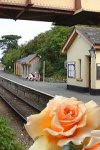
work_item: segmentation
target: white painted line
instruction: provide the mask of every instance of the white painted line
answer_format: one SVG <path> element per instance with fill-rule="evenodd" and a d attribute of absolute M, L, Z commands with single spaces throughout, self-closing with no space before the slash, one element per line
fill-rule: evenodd
<path fill-rule="evenodd" d="M 20 83 L 10 79 L 2 76 L 3 75 L 0 75 L 1 77 L 11 82 L 15 83 L 19 85 L 27 88 L 38 92 L 49 96 L 51 97 L 55 97 L 54 96 L 49 94 L 42 91 L 40 91 L 36 89 L 29 87 L 25 85 L 21 84 Z"/>

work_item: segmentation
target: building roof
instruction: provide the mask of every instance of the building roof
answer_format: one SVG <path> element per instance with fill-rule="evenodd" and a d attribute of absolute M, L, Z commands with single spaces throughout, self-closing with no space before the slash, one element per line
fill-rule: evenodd
<path fill-rule="evenodd" d="M 27 20 L 31 20 L 42 21 L 53 22 L 57 24 L 55 25 L 65 25 L 70 26 L 78 24 L 99 25 L 98 26 L 100 25 L 100 0 L 59 0 L 0 0 L 0 18 L 12 19 L 16 20 L 18 19 Z"/>
<path fill-rule="evenodd" d="M 87 42 L 88 40 L 92 47 L 93 46 L 96 48 L 100 48 L 100 28 L 88 27 L 82 26 L 78 27 L 80 26 L 76 26 L 74 30 L 67 41 L 63 48 L 62 52 L 63 52 L 67 51 L 75 39 L 77 35 L 80 35 L 85 36 L 83 37 L 87 39 Z"/>
<path fill-rule="evenodd" d="M 76 29 L 80 32 L 82 32 L 80 33 L 84 35 L 82 36 L 85 36 L 91 43 L 99 45 L 100 43 L 100 28 L 86 27 L 79 27 Z"/>
<path fill-rule="evenodd" d="M 40 56 L 36 54 L 33 54 L 29 55 L 26 57 L 20 59 L 16 62 L 20 62 L 22 64 L 26 64 L 30 62 L 30 61 L 36 57 L 40 57 Z"/>

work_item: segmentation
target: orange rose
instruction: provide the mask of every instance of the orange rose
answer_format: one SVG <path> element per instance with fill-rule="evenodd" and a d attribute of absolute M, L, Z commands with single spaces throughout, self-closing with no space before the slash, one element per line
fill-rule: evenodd
<path fill-rule="evenodd" d="M 56 96 L 54 99 L 50 100 L 46 107 L 40 114 L 32 115 L 27 119 L 27 124 L 25 125 L 26 129 L 32 138 L 39 137 L 41 136 L 42 137 L 38 139 L 32 147 L 32 150 L 35 150 L 37 146 L 37 145 L 41 145 L 39 143 L 41 143 L 40 140 L 48 146 L 42 146 L 45 144 L 42 144 L 38 150 L 62 150 L 61 146 L 68 144 L 71 140 L 74 144 L 79 145 L 80 145 L 86 137 L 90 136 L 90 132 L 94 129 L 100 126 L 100 121 L 99 117 L 100 109 L 94 101 L 91 101 L 85 104 L 81 101 L 79 101 L 75 98 L 67 98 L 60 96 Z M 51 146 L 52 144 L 53 142 L 53 146 Z"/>
<path fill-rule="evenodd" d="M 100 130 L 94 130 L 92 131 L 91 132 L 91 137 L 89 138 L 87 143 L 84 149 L 82 150 L 100 150 Z M 85 140 L 85 142 L 86 142 L 86 141 Z"/>
<path fill-rule="evenodd" d="M 98 144 L 97 144 L 90 148 L 86 148 L 85 150 L 100 150 L 100 143 Z"/>

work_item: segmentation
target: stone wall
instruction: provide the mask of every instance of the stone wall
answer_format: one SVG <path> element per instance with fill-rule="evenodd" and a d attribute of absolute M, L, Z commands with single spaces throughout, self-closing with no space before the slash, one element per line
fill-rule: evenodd
<path fill-rule="evenodd" d="M 26 101 L 30 103 L 36 108 L 41 111 L 44 107 L 45 109 L 45 107 L 47 103 L 52 98 L 51 96 L 46 94 L 47 93 L 43 93 L 37 90 L 35 90 L 26 86 L 24 86 L 15 82 L 13 82 L 10 80 L 0 77 L 0 86 L 4 87 L 5 88 L 17 96 Z"/>

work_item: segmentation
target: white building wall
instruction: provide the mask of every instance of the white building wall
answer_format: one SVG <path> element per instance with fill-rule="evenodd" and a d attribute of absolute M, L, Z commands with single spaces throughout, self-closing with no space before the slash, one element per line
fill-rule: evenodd
<path fill-rule="evenodd" d="M 88 59 L 90 55 L 88 50 L 91 48 L 91 44 L 84 38 L 79 35 L 75 38 L 75 39 L 73 43 L 69 49 L 67 53 L 67 62 L 70 63 L 68 62 L 73 62 L 73 61 L 75 62 L 76 72 L 76 77 L 74 78 L 68 78 L 67 76 L 67 84 L 72 85 L 84 87 L 89 87 L 89 59 Z M 81 59 L 81 79 L 83 80 L 78 80 L 77 82 L 79 69 L 78 64 L 78 59 Z"/>
<path fill-rule="evenodd" d="M 91 57 L 91 89 L 96 89 L 96 61 L 95 56 L 93 57 Z"/>
<path fill-rule="evenodd" d="M 100 63 L 100 51 L 96 51 L 96 62 L 97 64 Z M 96 82 L 96 89 L 100 89 L 100 80 L 97 79 L 97 77 L 95 78 Z"/>

